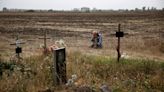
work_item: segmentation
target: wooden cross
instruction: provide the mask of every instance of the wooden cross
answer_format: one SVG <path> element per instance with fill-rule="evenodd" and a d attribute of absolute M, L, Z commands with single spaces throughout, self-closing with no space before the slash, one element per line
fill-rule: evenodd
<path fill-rule="evenodd" d="M 47 37 L 47 30 L 45 30 L 44 33 L 44 37 L 38 39 L 43 39 L 44 41 L 44 50 L 48 49 L 47 48 L 47 39 L 51 39 Z"/>
<path fill-rule="evenodd" d="M 17 34 L 15 43 L 9 44 L 11 45 L 15 45 L 16 46 L 15 51 L 16 55 L 18 59 L 18 63 L 20 61 L 21 57 L 20 58 L 20 53 L 22 53 L 22 48 L 20 46 L 21 44 L 25 44 L 25 42 L 21 42 L 19 39 L 18 35 Z"/>
<path fill-rule="evenodd" d="M 119 24 L 118 27 L 118 32 L 116 32 L 116 37 L 118 37 L 118 41 L 117 52 L 118 53 L 117 56 L 117 61 L 119 62 L 121 56 L 120 49 L 120 37 L 123 37 L 124 36 L 124 32 L 121 32 L 120 30 L 121 24 Z"/>

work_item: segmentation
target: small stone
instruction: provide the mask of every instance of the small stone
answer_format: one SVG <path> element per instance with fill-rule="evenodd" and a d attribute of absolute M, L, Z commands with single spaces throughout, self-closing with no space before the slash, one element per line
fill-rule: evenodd
<path fill-rule="evenodd" d="M 102 85 L 100 88 L 101 92 L 111 92 L 111 90 L 109 89 L 107 85 Z"/>

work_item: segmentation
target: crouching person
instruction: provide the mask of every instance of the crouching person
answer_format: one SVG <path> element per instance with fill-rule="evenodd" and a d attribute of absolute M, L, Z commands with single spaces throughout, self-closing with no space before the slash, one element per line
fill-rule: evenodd
<path fill-rule="evenodd" d="M 102 48 L 102 34 L 100 32 L 94 31 L 92 33 L 92 40 L 91 38 L 92 43 L 91 47 L 94 48 Z"/>
<path fill-rule="evenodd" d="M 103 42 L 102 37 L 102 35 L 99 31 L 98 36 L 98 41 L 97 46 L 98 48 L 102 48 L 102 40 Z"/>
<path fill-rule="evenodd" d="M 92 40 L 91 38 L 92 45 L 91 46 L 92 48 L 96 48 L 97 47 L 98 39 L 98 32 L 97 31 L 93 31 L 92 34 Z"/>

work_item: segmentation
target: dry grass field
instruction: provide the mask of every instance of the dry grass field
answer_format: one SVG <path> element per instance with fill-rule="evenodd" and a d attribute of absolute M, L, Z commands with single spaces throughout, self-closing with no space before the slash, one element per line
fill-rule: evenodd
<path fill-rule="evenodd" d="M 62 39 L 66 43 L 68 50 L 76 50 L 91 54 L 103 55 L 110 56 L 114 56 L 116 55 L 115 51 L 117 43 L 117 38 L 113 35 L 118 29 L 118 24 L 121 23 L 121 30 L 128 34 L 121 40 L 121 45 L 122 53 L 125 53 L 131 57 L 137 57 L 157 59 L 163 59 L 164 52 L 163 48 L 164 42 L 163 43 L 164 33 L 164 12 L 143 12 L 139 13 L 0 13 L 0 33 L 1 37 L 0 42 L 0 49 L 5 51 L 13 48 L 9 44 L 15 40 L 14 35 L 19 34 L 19 38 L 27 42 L 23 46 L 25 51 L 24 52 L 25 55 L 29 55 L 30 50 L 34 50 L 35 53 L 37 49 L 43 42 L 43 41 L 36 38 L 43 37 L 43 31 L 40 30 L 48 30 L 48 36 L 52 39 L 48 40 L 48 44 L 50 45 L 54 44 L 54 41 Z M 102 32 L 103 36 L 103 49 L 90 49 L 91 41 L 90 41 L 92 36 L 91 33 L 93 31 L 98 31 Z M 28 41 L 32 39 L 34 41 Z M 32 46 L 28 44 L 34 45 Z M 9 51 L 12 52 L 12 50 Z"/>
<path fill-rule="evenodd" d="M 112 90 L 112 92 L 164 92 L 164 80 L 162 79 L 164 76 L 164 19 L 164 12 L 139 12 L 137 13 L 133 12 L 119 13 L 115 13 L 0 13 L 0 62 L 6 62 L 10 63 L 10 59 L 14 54 L 14 48 L 16 47 L 9 45 L 15 41 L 15 35 L 19 34 L 19 38 L 26 43 L 22 45 L 23 49 L 23 53 L 20 55 L 24 58 L 22 64 L 26 67 L 30 68 L 31 71 L 25 74 L 21 74 L 21 72 L 14 69 L 14 72 L 9 75 L 7 73 L 11 71 L 5 71 L 5 73 L 0 80 L 0 91 L 3 92 L 35 92 L 49 88 L 55 92 L 72 92 L 72 88 L 67 88 L 64 86 L 58 87 L 54 87 L 52 83 L 51 73 L 50 68 L 52 64 L 51 60 L 51 56 L 42 56 L 40 47 L 44 41 L 38 38 L 44 36 L 44 30 L 47 30 L 47 36 L 51 38 L 47 40 L 48 46 L 55 44 L 55 41 L 59 40 L 63 40 L 66 44 L 67 56 L 67 72 L 68 78 L 73 74 L 77 74 L 78 78 L 76 85 L 80 86 L 84 85 L 88 85 L 98 92 L 99 92 L 98 86 L 99 88 L 105 82 Z M 114 34 L 118 30 L 118 26 L 119 22 L 121 25 L 121 31 L 123 31 L 127 34 L 121 39 L 121 53 L 127 57 L 122 59 L 120 64 L 116 63 L 116 54 L 117 39 Z M 98 49 L 90 48 L 91 43 L 92 31 L 100 31 L 103 36 L 103 49 Z"/>

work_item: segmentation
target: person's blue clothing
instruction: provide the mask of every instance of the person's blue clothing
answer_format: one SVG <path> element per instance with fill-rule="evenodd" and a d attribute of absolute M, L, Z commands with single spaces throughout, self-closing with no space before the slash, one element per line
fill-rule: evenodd
<path fill-rule="evenodd" d="M 97 43 L 99 47 L 102 47 L 102 34 L 101 33 L 97 34 L 99 35 L 98 38 L 98 43 Z"/>

